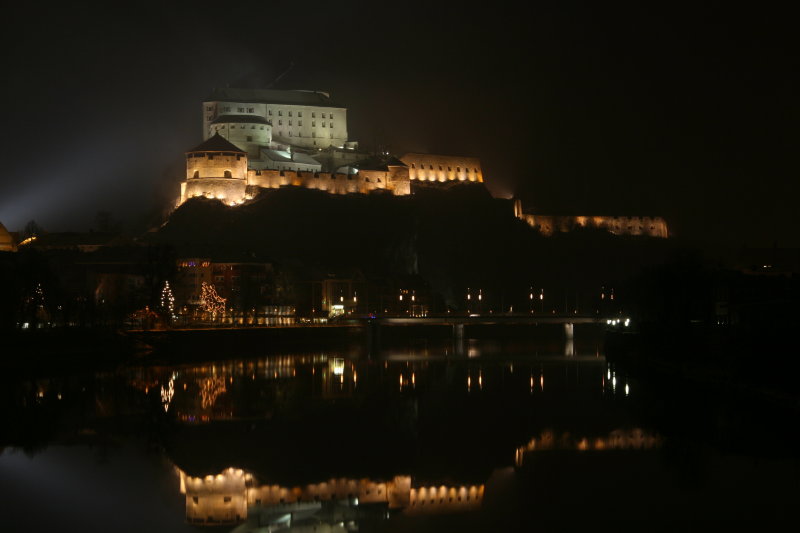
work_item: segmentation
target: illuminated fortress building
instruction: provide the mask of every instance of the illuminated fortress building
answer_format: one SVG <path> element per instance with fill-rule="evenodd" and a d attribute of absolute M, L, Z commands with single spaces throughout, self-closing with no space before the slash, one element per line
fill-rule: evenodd
<path fill-rule="evenodd" d="M 186 178 L 182 183 L 178 205 L 193 197 L 217 198 L 229 205 L 238 205 L 257 196 L 260 190 L 290 186 L 321 190 L 333 194 L 365 194 L 380 190 L 396 195 L 412 194 L 412 183 L 435 184 L 465 182 L 482 183 L 484 178 L 477 158 L 410 153 L 398 158 L 384 154 L 380 157 L 358 151 L 358 142 L 348 140 L 347 109 L 332 102 L 328 93 L 318 91 L 242 89 L 215 89 L 202 105 L 204 142 L 186 153 Z"/>
<path fill-rule="evenodd" d="M 186 177 L 182 184 L 176 207 L 194 196 L 218 199 L 231 206 L 239 205 L 256 197 L 262 189 L 296 187 L 319 190 L 334 194 L 366 194 L 379 191 L 399 196 L 411 195 L 415 187 L 445 186 L 461 183 L 483 184 L 484 178 L 480 161 L 473 157 L 411 153 L 396 158 L 385 152 L 378 156 L 359 151 L 358 143 L 348 139 L 347 109 L 333 102 L 329 94 L 321 91 L 223 88 L 214 90 L 202 105 L 203 143 L 186 153 Z M 586 227 L 602 229 L 617 235 L 635 235 L 668 238 L 667 222 L 661 217 L 599 216 L 561 216 L 524 213 L 521 202 L 515 200 L 513 214 L 547 236 Z"/>

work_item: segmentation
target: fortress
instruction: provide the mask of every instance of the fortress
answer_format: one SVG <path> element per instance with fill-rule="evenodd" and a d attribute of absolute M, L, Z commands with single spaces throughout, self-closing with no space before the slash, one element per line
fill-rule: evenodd
<path fill-rule="evenodd" d="M 239 205 L 257 196 L 260 190 L 290 186 L 321 190 L 334 194 L 364 194 L 379 190 L 401 196 L 411 194 L 412 182 L 444 183 L 465 182 L 483 183 L 483 175 L 478 158 L 410 153 L 398 158 L 384 154 L 380 157 L 359 151 L 357 142 L 348 140 L 347 125 L 347 109 L 331 102 L 328 94 L 323 92 L 234 89 L 216 89 L 203 104 L 203 143 L 186 153 L 186 178 L 182 183 L 178 205 L 193 197 L 216 198 L 230 205 Z"/>
<path fill-rule="evenodd" d="M 255 198 L 261 190 L 292 186 L 325 191 L 332 194 L 366 194 L 379 191 L 399 196 L 411 195 L 415 186 L 463 183 L 483 184 L 484 178 L 479 159 L 472 157 L 411 153 L 396 158 L 385 152 L 378 156 L 359 151 L 358 142 L 348 139 L 347 109 L 332 102 L 328 93 L 318 91 L 216 88 L 202 105 L 204 142 L 186 153 L 186 177 L 182 183 L 176 207 L 193 197 L 214 198 L 234 207 Z M 660 217 L 540 215 L 524 212 L 521 201 L 514 200 L 514 215 L 547 236 L 586 227 L 602 229 L 618 235 L 632 235 L 666 238 L 669 234 L 666 221 Z"/>

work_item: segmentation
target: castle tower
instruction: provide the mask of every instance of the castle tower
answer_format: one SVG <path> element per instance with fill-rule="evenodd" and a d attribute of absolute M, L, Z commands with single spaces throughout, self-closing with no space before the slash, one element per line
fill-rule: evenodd
<path fill-rule="evenodd" d="M 229 205 L 237 205 L 244 201 L 247 182 L 247 168 L 248 162 L 247 153 L 219 135 L 215 135 L 190 151 L 186 152 L 186 179 L 181 184 L 181 195 L 178 205 L 193 197 L 201 196 L 218 199 Z"/>
<path fill-rule="evenodd" d="M 260 149 L 269 146 L 272 140 L 272 127 L 265 118 L 255 115 L 222 115 L 215 118 L 210 124 L 209 139 L 217 133 L 232 143 L 246 151 L 250 159 L 258 159 L 260 155 Z"/>

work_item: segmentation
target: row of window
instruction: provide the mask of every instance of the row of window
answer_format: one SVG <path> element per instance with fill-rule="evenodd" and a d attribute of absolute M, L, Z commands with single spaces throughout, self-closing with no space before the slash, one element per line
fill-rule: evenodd
<path fill-rule="evenodd" d="M 302 120 L 298 120 L 297 123 L 298 126 L 302 126 L 303 124 Z M 278 125 L 283 125 L 283 123 L 282 119 L 278 119 Z M 293 125 L 292 120 L 288 120 L 288 125 L 291 126 Z M 316 121 L 312 121 L 312 127 L 316 127 Z M 325 121 L 322 121 L 322 127 L 327 127 Z M 334 126 L 333 122 L 330 122 L 329 125 L 330 128 L 333 128 Z M 268 122 L 271 124 L 271 121 Z"/>
<path fill-rule="evenodd" d="M 419 166 L 419 170 L 425 170 L 425 164 Z M 443 171 L 443 167 L 439 164 L 438 169 L 439 171 Z M 411 166 L 412 169 L 416 169 L 415 163 L 412 163 Z M 461 168 L 456 166 L 456 172 L 460 172 Z M 429 165 L 429 170 L 434 170 L 433 165 Z M 451 172 L 452 168 L 448 166 L 446 171 Z M 465 168 L 465 172 L 470 172 L 470 168 Z M 474 167 L 474 172 L 478 174 L 478 169 Z"/>
<path fill-rule="evenodd" d="M 290 137 L 294 136 L 301 137 L 303 137 L 302 133 L 298 133 L 294 135 L 292 131 L 288 131 L 288 136 Z M 316 139 L 316 132 L 312 131 L 311 137 Z M 282 132 L 277 130 L 276 135 L 278 136 L 282 136 Z M 329 132 L 329 138 L 332 139 L 334 138 L 333 133 L 332 131 L 330 134 Z"/>
<path fill-rule="evenodd" d="M 297 115 L 298 119 L 303 117 L 303 112 L 298 110 Z M 288 117 L 292 117 L 293 113 L 290 109 L 287 113 Z M 332 119 L 334 118 L 333 113 L 329 113 L 327 118 Z M 316 118 L 316 112 L 311 112 L 311 118 Z M 326 119 L 326 113 L 321 113 L 321 118 Z M 283 116 L 282 110 L 278 110 L 278 116 Z M 271 116 L 273 115 L 272 110 L 268 110 L 268 115 Z"/>
<path fill-rule="evenodd" d="M 223 129 L 227 127 L 223 125 L 224 126 L 216 126 L 214 131 L 218 131 L 222 128 Z M 231 130 L 236 128 L 236 126 L 231 124 L 230 128 Z M 250 129 L 252 130 L 256 129 L 255 125 L 251 125 Z M 245 129 L 245 125 L 241 125 L 239 129 Z M 264 130 L 264 126 L 260 126 L 259 128 L 260 130 Z"/>
<path fill-rule="evenodd" d="M 254 113 L 255 111 L 253 107 L 244 108 L 246 107 L 237 107 L 237 113 Z M 333 113 L 327 113 L 323 112 L 320 117 L 324 119 L 328 118 L 332 120 L 334 117 Z M 231 112 L 231 106 L 226 106 L 221 109 L 223 113 Z M 302 118 L 303 114 L 303 111 L 297 111 L 297 118 Z M 207 112 L 213 112 L 213 106 L 207 106 Z M 287 111 L 288 117 L 292 117 L 294 113 L 290 110 Z M 278 116 L 283 116 L 283 110 L 278 110 Z M 316 118 L 316 112 L 311 112 L 311 118 Z M 273 113 L 272 110 L 268 110 L 268 115 L 272 117 Z"/>

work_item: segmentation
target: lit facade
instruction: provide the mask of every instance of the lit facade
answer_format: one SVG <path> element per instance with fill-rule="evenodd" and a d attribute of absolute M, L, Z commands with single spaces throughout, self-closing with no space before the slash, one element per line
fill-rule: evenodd
<path fill-rule="evenodd" d="M 399 159 L 408 167 L 409 177 L 412 181 L 423 182 L 472 182 L 483 183 L 483 176 L 479 159 L 472 157 L 414 153 L 407 153 Z"/>
<path fill-rule="evenodd" d="M 238 121 L 233 132 L 239 137 L 268 130 L 251 127 L 257 124 L 269 126 L 269 138 L 262 146 L 267 147 L 272 141 L 304 149 L 315 150 L 330 147 L 344 147 L 348 145 L 347 122 L 347 109 L 332 102 L 328 93 L 319 91 L 221 88 L 213 90 L 211 95 L 203 102 L 203 133 L 205 141 L 217 134 L 231 134 L 231 119 Z"/>

